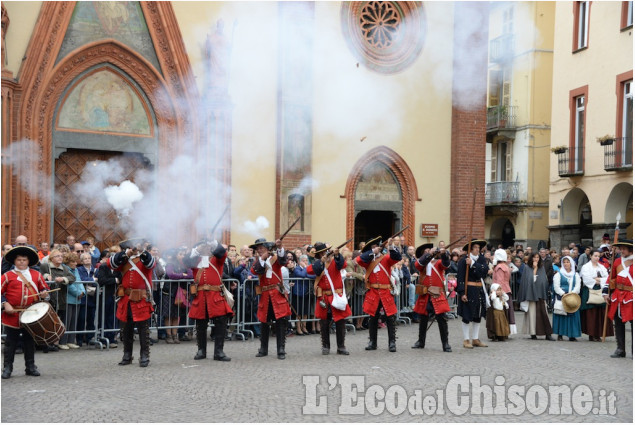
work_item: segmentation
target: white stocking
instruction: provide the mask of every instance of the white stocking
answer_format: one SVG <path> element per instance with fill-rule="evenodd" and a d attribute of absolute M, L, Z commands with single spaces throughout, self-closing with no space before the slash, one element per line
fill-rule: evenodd
<path fill-rule="evenodd" d="M 479 339 L 479 337 L 480 323 L 473 322 L 472 325 L 472 340 Z"/>
<path fill-rule="evenodd" d="M 470 325 L 468 322 L 467 324 L 463 322 L 462 323 L 462 327 L 464 338 L 464 340 L 470 340 Z"/>

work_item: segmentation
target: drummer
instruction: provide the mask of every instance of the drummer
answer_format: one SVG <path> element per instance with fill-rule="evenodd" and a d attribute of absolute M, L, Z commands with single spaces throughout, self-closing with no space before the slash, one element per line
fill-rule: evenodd
<path fill-rule="evenodd" d="M 35 343 L 32 337 L 25 329 L 20 327 L 19 312 L 42 299 L 48 299 L 48 287 L 41 274 L 37 271 L 28 267 L 38 265 L 39 259 L 37 252 L 27 246 L 19 246 L 10 250 L 4 258 L 16 267 L 1 276 L 2 309 L 1 319 L 4 326 L 5 324 L 6 338 L 4 352 L 4 362 L 2 374 L 2 379 L 9 379 L 12 373 L 15 353 L 18 342 L 22 340 L 26 369 L 26 375 L 35 376 L 41 376 L 34 362 L 35 350 Z"/>

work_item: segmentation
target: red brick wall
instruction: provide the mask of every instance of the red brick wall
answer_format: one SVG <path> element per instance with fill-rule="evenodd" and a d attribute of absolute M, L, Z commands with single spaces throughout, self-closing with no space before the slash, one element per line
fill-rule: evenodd
<path fill-rule="evenodd" d="M 454 9 L 455 17 L 455 34 L 464 30 L 463 23 L 470 21 L 470 17 L 483 16 L 482 30 L 466 39 L 470 46 L 456 44 L 464 42 L 465 38 L 454 36 L 453 81 L 452 136 L 451 145 L 452 155 L 450 240 L 455 240 L 466 234 L 465 242 L 469 236 L 470 224 L 470 213 L 473 209 L 473 220 L 472 237 L 484 237 L 484 203 L 486 120 L 486 100 L 488 44 L 487 30 L 488 2 L 457 2 Z M 476 87 L 477 94 L 470 102 L 466 102 L 465 92 L 458 83 L 468 80 L 472 82 L 472 87 Z M 476 66 L 468 67 L 462 66 L 460 54 L 470 50 L 472 64 L 477 61 Z M 474 202 L 474 190 L 476 182 L 476 197 Z"/>

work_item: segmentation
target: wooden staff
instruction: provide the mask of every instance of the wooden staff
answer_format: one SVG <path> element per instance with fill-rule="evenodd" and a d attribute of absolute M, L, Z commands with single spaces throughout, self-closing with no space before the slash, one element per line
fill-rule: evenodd
<path fill-rule="evenodd" d="M 468 303 L 467 292 L 470 265 L 467 263 L 467 259 L 470 258 L 472 243 L 473 236 L 472 234 L 473 230 L 473 226 L 474 210 L 476 198 L 477 188 L 476 181 L 477 173 L 477 169 L 476 165 L 474 169 L 473 190 L 473 196 L 472 207 L 470 215 L 469 238 L 467 255 L 466 256 L 466 269 L 464 283 L 464 294 L 466 298 L 464 302 Z"/>
<path fill-rule="evenodd" d="M 32 294 L 24 297 L 26 298 L 38 296 L 41 294 L 39 293 L 35 293 L 37 294 Z M 56 288 L 56 289 L 45 291 L 49 293 L 58 291 L 62 288 Z"/>
<path fill-rule="evenodd" d="M 618 212 L 616 219 L 616 227 L 614 233 L 614 239 L 612 248 L 611 252 L 610 271 L 608 279 L 608 284 L 609 288 L 608 293 L 608 299 L 606 303 L 604 317 L 602 338 L 602 342 L 605 342 L 606 334 L 607 330 L 608 314 L 611 292 L 611 275 L 614 269 L 615 251 L 616 247 L 615 246 L 618 242 L 619 226 L 619 222 L 621 218 L 621 214 Z"/>

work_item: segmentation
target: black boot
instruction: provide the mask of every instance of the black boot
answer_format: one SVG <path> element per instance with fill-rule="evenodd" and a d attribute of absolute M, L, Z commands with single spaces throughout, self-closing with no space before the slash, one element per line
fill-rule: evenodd
<path fill-rule="evenodd" d="M 7 338 L 5 342 L 4 355 L 4 364 L 2 374 L 2 379 L 9 379 L 12 373 L 16 347 L 16 343 L 11 338 Z"/>
<path fill-rule="evenodd" d="M 395 315 L 394 315 L 387 317 L 387 325 L 389 341 L 389 351 L 392 352 L 396 352 L 396 326 Z"/>
<path fill-rule="evenodd" d="M 25 370 L 26 375 L 33 376 L 40 376 L 40 374 L 36 367 L 34 359 L 35 355 L 35 344 L 33 340 L 28 341 L 24 341 L 23 345 L 23 349 L 26 369 Z"/>
<path fill-rule="evenodd" d="M 221 361 L 231 361 L 231 358 L 225 355 L 223 351 L 227 326 L 227 316 L 222 316 L 214 319 L 215 329 L 214 356 L 214 360 Z"/>
<path fill-rule="evenodd" d="M 377 330 L 379 317 L 376 315 L 369 318 L 368 326 L 369 334 L 369 342 L 365 350 L 377 350 Z"/>
<path fill-rule="evenodd" d="M 276 319 L 276 329 L 277 351 L 277 355 L 278 359 L 284 360 L 286 357 L 285 347 L 286 339 L 287 322 L 286 318 Z"/>
<path fill-rule="evenodd" d="M 255 357 L 263 357 L 268 355 L 268 345 L 270 330 L 270 323 L 261 323 L 261 336 L 260 334 L 261 347 Z"/>
<path fill-rule="evenodd" d="M 330 345 L 329 320 L 320 320 L 320 325 L 321 329 L 320 331 L 322 346 L 322 354 L 327 356 L 330 352 Z"/>
<path fill-rule="evenodd" d="M 124 324 L 124 326 L 122 330 L 123 348 L 124 353 L 121 362 L 118 363 L 122 366 L 131 364 L 133 359 L 132 353 L 134 337 L 134 323 L 131 321 L 129 321 Z"/>
<path fill-rule="evenodd" d="M 416 349 L 422 349 L 425 347 L 426 335 L 427 333 L 428 315 L 421 315 L 419 325 L 419 332 L 418 339 L 415 343 L 411 348 Z"/>
<path fill-rule="evenodd" d="M 149 328 L 148 321 L 138 322 L 139 337 L 140 345 L 140 352 L 139 367 L 147 367 L 150 361 L 149 355 L 150 353 L 150 341 Z"/>
<path fill-rule="evenodd" d="M 345 348 L 346 325 L 346 321 L 343 319 L 336 322 L 335 321 L 336 329 L 337 353 L 341 355 L 349 355 L 349 351 Z"/>
<path fill-rule="evenodd" d="M 449 345 L 448 338 L 448 328 L 447 319 L 442 315 L 437 315 L 436 319 L 437 319 L 438 326 L 443 349 L 444 352 L 452 352 L 451 346 Z"/>
<path fill-rule="evenodd" d="M 626 356 L 625 345 L 625 325 L 620 318 L 616 314 L 615 321 L 615 335 L 617 343 L 617 348 L 615 352 L 609 356 L 612 358 L 622 358 Z"/>
<path fill-rule="evenodd" d="M 198 350 L 193 360 L 198 360 L 206 358 L 206 352 L 207 342 L 206 338 L 207 320 L 203 319 L 196 319 L 196 334 L 197 344 Z"/>

